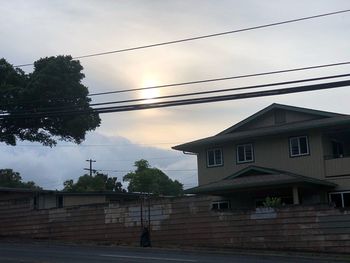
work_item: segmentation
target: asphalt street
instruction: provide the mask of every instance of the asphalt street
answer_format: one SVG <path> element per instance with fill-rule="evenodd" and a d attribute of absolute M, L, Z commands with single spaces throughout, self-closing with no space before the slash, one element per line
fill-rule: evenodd
<path fill-rule="evenodd" d="M 182 262 L 186 263 L 201 262 L 205 263 L 209 262 L 220 263 L 234 262 L 247 263 L 289 263 L 293 262 L 304 263 L 318 262 L 322 263 L 329 262 L 346 262 L 344 261 L 337 261 L 331 258 L 309 257 L 307 258 L 296 255 L 281 256 L 263 255 L 246 255 L 230 253 L 217 253 L 202 251 L 191 251 L 170 250 L 151 248 L 142 248 L 108 247 L 84 245 L 54 245 L 46 243 L 34 243 L 0 242 L 0 263 L 12 263 L 16 262 L 27 263 L 68 263 L 72 262 L 76 263 L 85 262 L 87 263 L 92 262 L 136 262 L 149 263 L 147 262 L 160 263 L 173 263 Z"/>

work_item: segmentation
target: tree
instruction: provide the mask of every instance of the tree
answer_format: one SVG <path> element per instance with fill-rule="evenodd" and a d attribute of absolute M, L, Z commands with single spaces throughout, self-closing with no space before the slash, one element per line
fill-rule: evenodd
<path fill-rule="evenodd" d="M 38 142 L 48 146 L 55 146 L 58 140 L 71 141 L 75 143 L 81 143 L 85 138 L 85 132 L 93 130 L 100 125 L 100 119 L 98 114 L 92 111 L 90 104 L 91 99 L 88 96 L 88 89 L 81 82 L 84 77 L 82 72 L 83 68 L 79 61 L 73 60 L 71 56 L 58 56 L 42 58 L 34 63 L 34 69 L 32 73 L 26 74 L 21 69 L 15 68 L 4 59 L 0 59 L 0 112 L 7 115 L 0 119 L 0 141 L 10 145 L 16 145 L 17 140 L 25 140 L 33 142 Z M 85 111 L 85 114 L 63 114 L 62 111 Z"/>
<path fill-rule="evenodd" d="M 18 188 L 40 189 L 42 189 L 40 187 L 36 185 L 34 181 L 23 182 L 21 177 L 20 174 L 21 173 L 15 172 L 11 169 L 0 169 L 0 185 L 1 187 Z"/>
<path fill-rule="evenodd" d="M 135 162 L 136 171 L 127 174 L 123 177 L 123 181 L 129 182 L 128 189 L 129 192 L 140 192 L 151 193 L 155 195 L 165 195 L 178 196 L 182 194 L 183 190 L 183 185 L 179 181 L 170 179 L 168 176 L 159 169 L 150 167 L 150 166 L 147 160 L 142 159 Z"/>
<path fill-rule="evenodd" d="M 64 187 L 63 191 L 76 192 L 102 191 L 104 191 L 127 192 L 122 188 L 122 184 L 119 182 L 117 182 L 117 177 L 108 177 L 108 175 L 102 173 L 98 173 L 98 172 L 91 176 L 87 174 L 79 177 L 77 182 L 75 184 L 73 180 L 68 180 L 64 182 Z"/>

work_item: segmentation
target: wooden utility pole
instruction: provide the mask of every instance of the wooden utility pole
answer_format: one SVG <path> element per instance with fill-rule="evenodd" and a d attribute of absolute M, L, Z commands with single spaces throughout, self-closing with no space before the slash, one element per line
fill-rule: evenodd
<path fill-rule="evenodd" d="M 92 176 L 93 171 L 92 167 L 92 163 L 97 161 L 95 160 L 90 159 L 85 161 L 89 162 L 89 168 L 84 168 L 84 170 L 89 170 L 90 172 L 90 176 Z"/>

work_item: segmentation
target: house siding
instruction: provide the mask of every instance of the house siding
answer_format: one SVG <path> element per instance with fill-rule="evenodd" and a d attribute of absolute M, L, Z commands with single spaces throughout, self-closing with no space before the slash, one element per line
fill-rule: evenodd
<path fill-rule="evenodd" d="M 285 105 L 274 104 L 264 109 L 223 131 L 217 135 L 174 147 L 174 149 L 197 153 L 198 177 L 199 186 L 219 181 L 252 165 L 255 166 L 281 170 L 317 179 L 327 180 L 338 185 L 334 191 L 350 191 L 350 130 L 349 115 L 344 115 L 301 108 Z M 308 139 L 309 153 L 301 156 L 290 156 L 289 138 L 307 135 Z M 236 148 L 240 144 L 253 144 L 254 162 L 237 163 Z M 207 168 L 206 150 L 211 148 L 222 148 L 223 156 L 223 166 Z M 334 122 L 325 122 L 325 125 L 318 125 L 324 118 L 329 119 L 334 118 Z M 320 122 L 308 123 L 318 119 Z M 332 141 L 339 142 L 335 146 Z M 277 135 L 266 135 L 275 133 Z"/>
<path fill-rule="evenodd" d="M 276 125 L 275 118 L 275 111 L 271 111 L 256 119 L 252 122 L 249 122 L 240 127 L 236 130 L 234 131 L 241 131 L 255 129 L 274 126 Z M 285 123 L 291 123 L 318 119 L 321 117 L 315 115 L 297 112 L 294 112 L 279 110 L 285 112 Z"/>
<path fill-rule="evenodd" d="M 269 137 L 235 142 L 229 142 L 224 145 L 221 145 L 223 152 L 224 165 L 220 167 L 207 168 L 206 163 L 206 152 L 204 149 L 199 153 L 198 158 L 199 186 L 201 185 L 218 181 L 235 173 L 251 165 L 259 166 L 283 170 L 298 174 L 325 180 L 324 159 L 324 155 L 322 145 L 322 133 L 319 131 L 309 131 L 307 132 L 302 132 L 280 136 Z M 289 138 L 293 136 L 299 136 L 304 135 L 308 136 L 310 154 L 305 156 L 295 157 L 290 157 L 289 148 Z M 246 143 L 252 143 L 254 146 L 254 162 L 237 164 L 236 159 L 236 145 Z"/>

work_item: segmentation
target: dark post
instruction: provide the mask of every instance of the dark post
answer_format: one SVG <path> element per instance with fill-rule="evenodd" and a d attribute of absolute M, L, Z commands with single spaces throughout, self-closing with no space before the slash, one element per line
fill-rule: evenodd
<path fill-rule="evenodd" d="M 95 160 L 90 159 L 85 161 L 89 162 L 89 169 L 85 168 L 83 169 L 85 170 L 89 170 L 90 172 L 90 176 L 92 176 L 93 171 L 92 167 L 92 163 L 97 161 Z"/>

